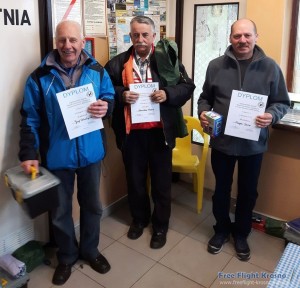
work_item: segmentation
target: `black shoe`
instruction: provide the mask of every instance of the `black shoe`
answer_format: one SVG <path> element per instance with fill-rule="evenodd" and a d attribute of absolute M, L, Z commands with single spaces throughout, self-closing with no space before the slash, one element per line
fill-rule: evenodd
<path fill-rule="evenodd" d="M 135 240 L 139 238 L 143 233 L 144 228 L 148 225 L 144 225 L 141 223 L 136 223 L 132 222 L 128 231 L 127 236 L 130 239 Z"/>
<path fill-rule="evenodd" d="M 153 249 L 158 249 L 163 247 L 166 243 L 166 232 L 153 232 L 150 243 L 150 247 Z"/>
<path fill-rule="evenodd" d="M 229 241 L 229 235 L 228 235 L 221 233 L 217 233 L 209 240 L 207 248 L 207 251 L 212 254 L 218 254 L 222 249 L 224 244 Z"/>
<path fill-rule="evenodd" d="M 247 261 L 249 260 L 251 256 L 250 255 L 250 250 L 249 246 L 245 237 L 241 237 L 237 236 L 235 237 L 234 238 L 234 246 L 236 251 L 237 257 L 239 260 L 243 261 Z"/>
<path fill-rule="evenodd" d="M 52 283 L 55 285 L 63 285 L 69 278 L 71 274 L 71 270 L 73 265 L 71 264 L 58 264 L 58 265 L 55 270 L 52 280 Z"/>
<path fill-rule="evenodd" d="M 89 263 L 92 269 L 99 273 L 103 274 L 107 273 L 110 269 L 111 267 L 106 258 L 101 254 L 100 254 L 94 259 L 89 261 Z"/>

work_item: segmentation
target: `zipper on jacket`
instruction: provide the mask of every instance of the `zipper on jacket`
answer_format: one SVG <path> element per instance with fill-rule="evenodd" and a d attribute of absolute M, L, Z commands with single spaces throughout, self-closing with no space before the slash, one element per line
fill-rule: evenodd
<path fill-rule="evenodd" d="M 72 74 L 71 76 L 67 74 L 67 76 L 69 80 L 69 85 L 67 89 L 69 89 L 74 88 L 73 83 L 74 85 L 73 80 Z"/>
<path fill-rule="evenodd" d="M 243 91 L 242 83 L 242 79 L 241 70 L 238 60 L 235 59 L 237 67 L 238 72 L 239 86 L 240 91 Z M 240 141 L 236 141 L 234 145 L 234 156 L 238 156 L 237 150 L 238 151 L 237 147 L 240 145 L 236 143 Z M 245 72 L 245 76 L 246 75 L 246 71 L 247 71 L 248 67 L 247 68 Z"/>
<path fill-rule="evenodd" d="M 76 147 L 77 159 L 78 165 L 76 166 L 81 167 L 80 158 L 79 145 L 78 141 L 78 137 L 76 137 L 75 142 Z"/>

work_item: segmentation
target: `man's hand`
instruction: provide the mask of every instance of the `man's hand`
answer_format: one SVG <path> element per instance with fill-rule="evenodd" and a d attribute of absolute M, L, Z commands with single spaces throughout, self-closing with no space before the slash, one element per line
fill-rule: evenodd
<path fill-rule="evenodd" d="M 90 105 L 88 108 L 88 112 L 92 114 L 92 117 L 97 118 L 102 118 L 106 115 L 108 108 L 108 103 L 105 101 L 98 99 L 100 100 L 98 100 Z"/>
<path fill-rule="evenodd" d="M 31 174 L 32 172 L 32 167 L 34 167 L 36 171 L 36 173 L 39 173 L 39 164 L 38 160 L 25 160 L 27 161 L 23 161 L 20 165 L 23 169 L 26 174 Z"/>
<path fill-rule="evenodd" d="M 123 103 L 124 102 L 128 104 L 134 104 L 137 100 L 139 98 L 139 94 L 135 92 L 130 91 L 128 90 L 129 91 L 124 91 L 122 95 L 123 99 Z"/>
<path fill-rule="evenodd" d="M 270 125 L 272 122 L 273 117 L 272 114 L 268 113 L 265 113 L 262 115 L 257 116 L 255 120 L 256 126 L 260 128 L 264 128 Z"/>
<path fill-rule="evenodd" d="M 204 128 L 208 126 L 209 124 L 209 123 L 205 115 L 205 113 L 208 111 L 202 111 L 199 118 L 200 120 L 200 121 L 202 128 Z"/>
<path fill-rule="evenodd" d="M 164 90 L 158 90 L 154 92 L 150 95 L 152 101 L 156 103 L 161 103 L 166 101 L 167 99 L 167 98 L 166 94 Z"/>

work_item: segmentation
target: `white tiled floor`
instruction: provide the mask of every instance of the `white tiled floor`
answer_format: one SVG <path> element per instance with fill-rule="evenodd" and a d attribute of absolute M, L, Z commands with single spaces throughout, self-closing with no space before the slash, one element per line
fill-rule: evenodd
<path fill-rule="evenodd" d="M 108 258 L 112 268 L 107 274 L 103 275 L 96 273 L 86 263 L 78 261 L 74 267 L 72 275 L 65 285 L 61 286 L 67 288 L 98 288 L 102 287 L 111 288 L 160 288 L 233 287 L 267 287 L 267 279 L 249 279 L 256 281 L 249 283 L 245 275 L 262 275 L 261 272 L 273 272 L 284 249 L 284 240 L 253 230 L 249 238 L 249 244 L 252 252 L 250 262 L 241 262 L 236 258 L 231 240 L 218 255 L 211 255 L 206 250 L 207 243 L 213 232 L 214 219 L 212 215 L 211 195 L 205 193 L 202 213 L 198 215 L 195 211 L 196 196 L 191 190 L 191 184 L 180 181 L 173 184 L 173 191 L 172 214 L 170 221 L 170 227 L 167 237 L 167 244 L 162 249 L 154 250 L 149 247 L 151 235 L 150 227 L 145 229 L 144 234 L 137 240 L 129 240 L 126 235 L 131 219 L 126 205 L 101 221 L 100 251 Z M 53 260 L 50 266 L 43 265 L 38 267 L 30 273 L 29 288 L 47 288 L 54 287 L 51 282 L 52 277 L 56 263 Z M 235 275 L 235 279 L 227 279 L 227 284 L 218 276 L 218 272 L 231 273 Z M 237 276 L 237 272 L 252 273 L 243 275 Z"/>

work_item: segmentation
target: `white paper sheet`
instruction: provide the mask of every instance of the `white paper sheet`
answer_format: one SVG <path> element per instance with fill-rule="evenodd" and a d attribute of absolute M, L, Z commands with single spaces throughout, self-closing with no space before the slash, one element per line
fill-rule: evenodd
<path fill-rule="evenodd" d="M 260 132 L 260 128 L 257 127 L 255 123 L 255 119 L 258 115 L 262 115 L 265 110 L 268 97 L 269 96 L 247 92 L 243 91 L 233 90 L 227 119 L 224 134 L 245 139 L 253 140 L 258 142 Z"/>
<path fill-rule="evenodd" d="M 131 120 L 133 124 L 135 123 L 156 122 L 160 121 L 160 108 L 159 103 L 155 103 L 151 101 L 150 95 L 155 91 L 159 89 L 158 82 L 152 82 L 150 83 L 142 83 L 130 84 L 130 90 L 139 94 L 138 100 L 133 104 L 131 104 Z"/>
<path fill-rule="evenodd" d="M 90 104 L 96 101 L 95 93 L 92 84 L 88 84 L 82 86 L 70 89 L 56 94 L 64 120 L 68 133 L 70 139 L 72 139 L 96 130 L 103 128 L 103 123 L 101 118 L 93 118 L 91 114 L 87 112 L 87 110 Z"/>

